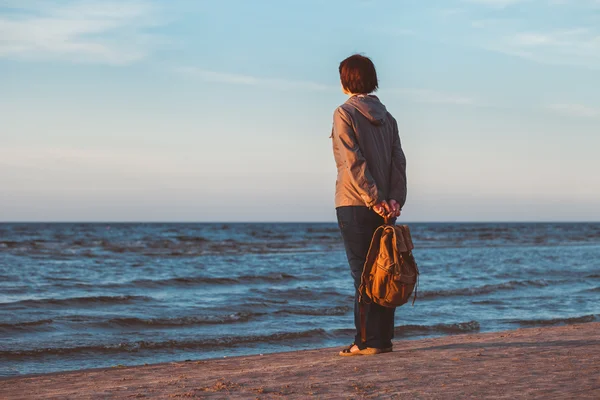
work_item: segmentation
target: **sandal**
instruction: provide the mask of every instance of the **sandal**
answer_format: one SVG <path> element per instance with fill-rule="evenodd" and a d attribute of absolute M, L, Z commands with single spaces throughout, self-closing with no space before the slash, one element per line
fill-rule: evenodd
<path fill-rule="evenodd" d="M 390 348 L 381 349 L 377 348 L 372 348 L 368 347 L 364 349 L 360 350 L 350 351 L 356 345 L 353 342 L 350 346 L 342 350 L 339 354 L 341 356 L 346 356 L 369 355 L 373 355 L 383 353 L 390 352 L 393 350 Z"/>
<path fill-rule="evenodd" d="M 340 352 L 339 353 L 340 356 L 348 356 L 359 355 L 360 350 L 353 352 L 351 350 L 355 345 L 355 343 L 353 342 L 346 348 L 345 348 Z"/>

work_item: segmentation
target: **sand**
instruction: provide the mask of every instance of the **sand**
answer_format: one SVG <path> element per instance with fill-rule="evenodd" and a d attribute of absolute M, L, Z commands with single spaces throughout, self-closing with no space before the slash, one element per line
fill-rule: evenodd
<path fill-rule="evenodd" d="M 274 399 L 282 398 L 399 399 L 424 399 L 489 398 L 506 399 L 523 398 L 600 399 L 600 322 L 566 326 L 523 329 L 512 331 L 452 336 L 432 339 L 396 341 L 394 352 L 373 356 L 339 357 L 337 348 L 164 364 L 122 368 L 110 368 L 4 379 L 0 380 L 0 399 L 158 399 L 181 398 Z"/>

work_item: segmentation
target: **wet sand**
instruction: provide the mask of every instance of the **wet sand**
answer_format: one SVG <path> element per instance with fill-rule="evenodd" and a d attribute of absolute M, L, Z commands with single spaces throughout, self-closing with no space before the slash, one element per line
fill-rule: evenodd
<path fill-rule="evenodd" d="M 0 399 L 136 399 L 203 398 L 253 399 L 291 398 L 354 399 L 366 398 L 431 399 L 482 398 L 512 399 L 517 398 L 559 398 L 600 399 L 600 322 L 557 327 L 535 328 L 493 333 L 460 335 L 431 339 L 395 342 L 394 352 L 373 356 L 339 357 L 337 348 L 187 362 L 171 363 L 134 367 L 90 370 L 4 379 L 0 380 Z"/>

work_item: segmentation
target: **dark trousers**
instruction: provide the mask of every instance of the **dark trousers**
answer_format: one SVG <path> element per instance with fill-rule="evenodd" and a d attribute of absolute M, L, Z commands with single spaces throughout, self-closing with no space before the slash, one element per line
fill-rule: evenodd
<path fill-rule="evenodd" d="M 378 227 L 384 223 L 383 218 L 365 206 L 345 206 L 336 208 L 338 223 L 343 239 L 352 277 L 354 281 L 355 292 L 354 311 L 354 320 L 356 329 L 355 342 L 360 349 L 367 347 L 382 348 L 391 347 L 394 334 L 394 318 L 395 308 L 384 307 L 373 303 L 365 304 L 366 326 L 366 344 L 361 343 L 359 306 L 358 302 L 359 294 L 358 289 L 360 285 L 362 272 L 373 234 Z"/>

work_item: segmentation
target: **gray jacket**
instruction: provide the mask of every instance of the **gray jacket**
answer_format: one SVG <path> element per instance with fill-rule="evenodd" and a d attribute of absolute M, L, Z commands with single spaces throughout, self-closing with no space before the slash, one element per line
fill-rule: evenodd
<path fill-rule="evenodd" d="M 364 206 L 371 207 L 380 201 L 394 199 L 403 207 L 406 200 L 407 189 L 406 170 L 406 159 L 401 146 L 397 122 L 375 95 L 354 95 L 335 110 L 332 133 L 333 151 L 338 173 L 336 183 L 335 206 Z"/>

